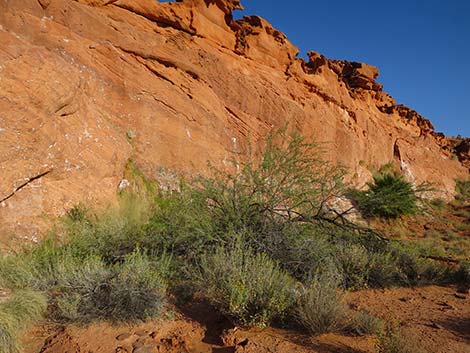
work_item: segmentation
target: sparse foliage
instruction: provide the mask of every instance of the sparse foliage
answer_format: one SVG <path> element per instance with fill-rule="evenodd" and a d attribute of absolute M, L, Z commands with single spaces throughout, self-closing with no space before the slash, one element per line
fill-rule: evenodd
<path fill-rule="evenodd" d="M 456 200 L 461 203 L 466 204 L 470 203 L 470 181 L 458 180 L 456 182 Z"/>
<path fill-rule="evenodd" d="M 219 247 L 214 254 L 207 254 L 201 259 L 200 270 L 196 275 L 199 291 L 216 307 L 239 323 L 250 326 L 265 326 L 270 324 L 273 320 L 282 318 L 293 303 L 295 283 L 292 278 L 264 254 L 255 254 L 249 249 L 237 246 L 229 251 Z"/>
<path fill-rule="evenodd" d="M 374 334 L 378 334 L 382 332 L 384 327 L 383 321 L 377 317 L 365 310 L 361 310 L 355 313 L 348 327 L 351 332 L 359 336 L 369 335 Z"/>
<path fill-rule="evenodd" d="M 404 335 L 402 331 L 398 328 L 389 326 L 378 337 L 379 339 L 377 345 L 377 353 L 424 353 L 424 351 L 420 348 L 419 344 L 413 336 L 408 335 Z"/>
<path fill-rule="evenodd" d="M 86 323 L 96 320 L 121 321 L 138 321 L 159 315 L 166 300 L 167 287 L 180 300 L 183 287 L 186 297 L 197 292 L 211 302 L 215 308 L 239 324 L 261 326 L 284 323 L 284 319 L 295 317 L 300 325 L 315 334 L 348 328 L 357 334 L 375 333 L 380 325 L 379 320 L 365 312 L 360 312 L 353 318 L 342 302 L 342 290 L 439 282 L 448 273 L 439 266 L 420 258 L 418 252 L 398 242 L 391 242 L 370 230 L 348 222 L 341 211 L 333 209 L 332 205 L 343 193 L 343 169 L 323 161 L 320 146 L 306 142 L 298 133 L 290 136 L 283 130 L 267 138 L 265 149 L 259 160 L 250 159 L 240 164 L 235 172 L 213 169 L 213 176 L 181 184 L 178 191 L 158 190 L 154 184 L 146 181 L 133 162 L 125 169 L 130 187 L 136 194 L 123 190 L 119 195 L 119 204 L 98 214 L 80 204 L 68 212 L 56 229 L 55 234 L 37 246 L 8 256 L 0 256 L 0 286 L 12 292 L 14 297 L 30 292 L 34 306 L 0 304 L 0 350 L 11 353 L 16 349 L 15 337 L 21 328 L 10 313 L 20 309 L 35 319 L 44 307 L 39 298 L 47 297 L 49 304 L 48 317 L 63 322 Z M 369 190 L 355 193 L 360 207 L 367 216 L 396 217 L 419 210 L 419 188 L 415 188 L 395 174 L 387 174 L 388 166 L 369 186 Z M 394 347 L 397 340 L 392 332 L 381 340 L 381 347 Z M 463 265 L 462 270 L 450 279 L 468 278 Z M 15 315 L 22 317 L 19 310 Z"/>
<path fill-rule="evenodd" d="M 286 134 L 285 129 L 267 137 L 265 150 L 260 161 L 249 160 L 238 166 L 239 171 L 234 173 L 217 170 L 213 170 L 215 177 L 200 179 L 198 191 L 207 202 L 211 220 L 221 234 L 241 230 L 264 235 L 273 229 L 273 225 L 283 224 L 290 222 L 321 222 L 329 211 L 328 204 L 343 193 L 343 186 L 342 181 L 344 173 L 343 169 L 332 165 L 322 159 L 322 151 L 320 147 L 313 143 L 306 142 L 304 138 L 297 133 L 290 136 Z"/>
<path fill-rule="evenodd" d="M 98 258 L 94 257 L 78 261 L 71 260 L 57 265 L 55 277 L 56 283 L 53 289 L 56 293 L 61 293 L 54 298 L 56 309 L 54 314 L 57 319 L 75 322 L 90 322 L 94 320 L 127 321 L 138 321 L 153 317 L 159 314 L 165 302 L 166 286 L 161 274 L 146 256 L 138 251 L 126 256 L 122 263 L 109 266 Z"/>
<path fill-rule="evenodd" d="M 347 312 L 345 305 L 342 302 L 342 296 L 339 290 L 339 286 L 341 282 L 340 276 L 332 270 L 329 274 L 318 275 L 314 278 L 311 283 L 302 288 L 299 295 L 295 312 L 298 322 L 312 334 L 323 334 L 321 333 L 336 331 L 343 328 L 346 324 Z"/>

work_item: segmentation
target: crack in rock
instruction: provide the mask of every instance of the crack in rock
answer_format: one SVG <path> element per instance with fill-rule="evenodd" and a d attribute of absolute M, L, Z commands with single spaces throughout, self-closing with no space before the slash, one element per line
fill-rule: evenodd
<path fill-rule="evenodd" d="M 19 186 L 14 189 L 13 192 L 8 195 L 2 199 L 0 199 L 0 203 L 2 203 L 13 197 L 16 193 L 25 187 L 32 182 L 41 178 L 47 175 L 52 172 L 52 169 L 49 169 L 44 172 L 30 178 L 27 178 L 26 181 Z"/>

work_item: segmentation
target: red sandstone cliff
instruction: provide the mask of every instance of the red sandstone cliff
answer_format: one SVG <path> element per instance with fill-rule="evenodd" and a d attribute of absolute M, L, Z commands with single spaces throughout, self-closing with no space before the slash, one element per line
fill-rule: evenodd
<path fill-rule="evenodd" d="M 379 71 L 371 65 L 328 59 L 314 52 L 309 53 L 309 63 L 297 58 L 297 50 L 284 35 L 260 17 L 252 16 L 234 22 L 231 11 L 241 7 L 238 0 L 187 0 L 171 3 L 159 3 L 154 0 L 0 0 L 0 209 L 1 239 L 14 232 L 31 239 L 54 218 L 79 201 L 96 203 L 111 199 L 116 192 L 128 160 L 132 157 L 149 177 L 169 180 L 176 173 L 194 174 L 205 169 L 208 160 L 220 165 L 232 157 L 232 150 L 243 152 L 247 136 L 259 140 L 272 129 L 286 124 L 317 140 L 328 143 L 327 157 L 349 166 L 351 177 L 359 184 L 371 177 L 368 167 L 377 167 L 392 160 L 396 161 L 410 180 L 435 182 L 448 197 L 453 193 L 455 178 L 468 176 L 468 158 L 451 158 L 458 144 L 434 132 L 432 124 L 410 108 L 398 105 L 375 80 Z"/>

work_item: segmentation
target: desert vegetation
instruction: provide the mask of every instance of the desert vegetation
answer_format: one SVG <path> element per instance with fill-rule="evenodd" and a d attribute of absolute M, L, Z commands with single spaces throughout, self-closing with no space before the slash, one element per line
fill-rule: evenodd
<path fill-rule="evenodd" d="M 404 334 L 401 329 L 394 326 L 396 325 L 390 325 L 378 334 L 377 353 L 424 353 L 415 337 Z"/>
<path fill-rule="evenodd" d="M 242 326 L 259 326 L 278 325 L 296 327 L 314 334 L 342 330 L 361 335 L 383 332 L 383 323 L 366 311 L 353 312 L 344 304 L 343 293 L 347 290 L 440 283 L 452 280 L 469 281 L 468 265 L 457 270 L 445 267 L 425 257 L 406 243 L 385 238 L 375 231 L 354 224 L 332 206 L 336 199 L 345 195 L 347 190 L 343 183 L 344 169 L 323 161 L 321 148 L 296 134 L 290 136 L 283 130 L 268 137 L 263 154 L 239 165 L 234 163 L 234 171 L 212 169 L 212 176 L 181 183 L 178 191 L 165 191 L 147 181 L 133 164 L 126 171 L 132 176 L 131 191 L 121 193 L 119 204 L 99 213 L 79 204 L 70 210 L 44 242 L 14 254 L 5 254 L 0 257 L 0 287 L 12 294 L 0 306 L 0 349 L 6 353 L 18 352 L 17 337 L 27 324 L 42 317 L 60 323 L 86 324 L 98 320 L 129 322 L 158 318 L 168 309 L 169 297 L 185 300 L 192 295 L 201 296 L 232 321 Z M 367 192 L 356 192 L 361 209 L 376 217 L 395 217 L 416 211 L 417 191 L 400 177 L 384 175 L 374 179 Z M 382 339 L 380 352 L 389 352 L 388 346 L 398 344 L 392 333 Z"/>
<path fill-rule="evenodd" d="M 19 345 L 18 341 L 19 335 L 28 325 L 36 320 L 40 319 L 45 312 L 47 303 L 46 302 L 46 298 L 41 293 L 31 290 L 18 290 L 11 296 L 9 300 L 0 304 L 0 347 L 1 351 L 6 353 L 19 351 Z"/>
<path fill-rule="evenodd" d="M 415 186 L 410 182 L 406 181 L 402 175 L 395 170 L 393 163 L 388 163 L 381 167 L 378 171 L 374 173 L 372 182 L 368 182 L 366 190 L 350 190 L 350 196 L 356 203 L 358 208 L 364 217 L 375 217 L 389 219 L 395 219 L 403 216 L 414 215 L 423 209 L 423 203 L 425 203 L 423 196 L 426 192 L 432 191 L 432 186 L 426 183 Z"/>

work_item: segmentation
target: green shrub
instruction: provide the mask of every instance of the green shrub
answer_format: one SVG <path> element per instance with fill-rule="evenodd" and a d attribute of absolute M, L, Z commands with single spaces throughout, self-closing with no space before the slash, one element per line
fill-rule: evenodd
<path fill-rule="evenodd" d="M 47 293 L 52 304 L 50 315 L 59 320 L 77 322 L 89 322 L 93 320 L 128 321 L 142 320 L 158 315 L 165 301 L 166 282 L 170 276 L 171 259 L 165 255 L 149 257 L 137 248 L 114 263 L 109 263 L 91 251 L 87 256 L 75 242 L 61 244 L 49 239 L 39 245 L 15 256 L 6 256 L 0 259 L 0 286 L 14 290 L 31 288 Z"/>
<path fill-rule="evenodd" d="M 434 261 L 423 258 L 414 249 L 399 243 L 390 250 L 396 259 L 396 263 L 398 267 L 398 273 L 401 280 L 396 282 L 406 285 L 412 285 L 436 283 L 440 283 L 445 279 L 448 274 L 448 272 L 446 268 L 435 263 Z"/>
<path fill-rule="evenodd" d="M 450 273 L 445 267 L 441 266 L 433 261 L 422 257 L 416 247 L 412 247 L 399 242 L 388 242 L 379 247 L 374 246 L 370 248 L 360 243 L 350 240 L 330 248 L 330 256 L 343 276 L 343 287 L 355 290 L 369 287 L 380 288 L 395 286 L 400 286 L 419 285 L 444 282 Z"/>
<path fill-rule="evenodd" d="M 271 260 L 264 254 L 255 254 L 249 249 L 237 245 L 234 249 L 226 250 L 219 247 L 214 254 L 208 254 L 202 258 L 199 272 L 195 274 L 198 289 L 215 307 L 242 325 L 255 326 L 265 326 L 270 324 L 273 320 L 282 318 L 295 300 L 294 295 L 295 282 L 288 274 L 281 270 L 277 264 Z"/>
<path fill-rule="evenodd" d="M 356 290 L 369 287 L 380 288 L 401 285 L 411 285 L 431 283 L 440 283 L 447 275 L 446 270 L 431 260 L 422 258 L 416 248 L 393 241 L 379 241 L 370 237 L 360 235 L 342 230 L 337 227 L 327 228 L 312 224 L 296 224 L 286 226 L 275 232 L 270 232 L 268 237 L 260 241 L 259 245 L 271 258 L 275 260 L 294 277 L 304 283 L 309 283 L 316 274 L 324 272 L 332 265 L 336 267 L 342 277 L 341 288 Z"/>
<path fill-rule="evenodd" d="M 94 320 L 125 321 L 138 321 L 153 317 L 160 313 L 165 302 L 166 286 L 162 273 L 166 272 L 167 261 L 160 261 L 160 267 L 153 263 L 144 255 L 137 251 L 124 258 L 123 262 L 110 266 L 98 258 L 92 257 L 85 260 L 81 259 L 74 259 L 58 265 L 56 269 L 55 280 L 56 284 L 52 289 L 56 294 L 54 298 L 56 309 L 54 314 L 57 319 L 74 322 L 90 322 Z"/>
<path fill-rule="evenodd" d="M 352 192 L 352 197 L 357 203 L 359 209 L 365 217 L 372 217 L 395 218 L 405 215 L 412 215 L 417 213 L 420 208 L 418 204 L 419 198 L 418 193 L 425 190 L 423 185 L 415 189 L 412 184 L 404 180 L 402 176 L 395 176 L 391 174 L 380 174 L 373 177 L 373 182 L 368 184 L 368 189 L 364 191 L 360 191 L 356 190 Z"/>
<path fill-rule="evenodd" d="M 316 225 L 300 223 L 295 223 L 291 224 L 287 224 L 280 228 L 267 233 L 265 237 L 259 237 L 257 247 L 261 249 L 273 259 L 277 261 L 280 265 L 299 281 L 306 282 L 311 281 L 315 274 L 328 267 L 331 262 L 332 254 L 334 251 L 334 246 L 328 233 L 323 228 Z"/>
<path fill-rule="evenodd" d="M 382 332 L 384 326 L 382 320 L 365 310 L 360 310 L 354 315 L 350 324 L 349 325 L 349 330 L 353 333 L 360 336 L 375 334 Z"/>
<path fill-rule="evenodd" d="M 310 276 L 321 263 L 316 264 L 316 259 L 309 256 L 308 249 L 303 242 L 316 243 L 321 246 L 322 240 L 309 237 L 295 242 L 295 247 L 289 247 L 293 261 L 284 262 L 285 257 L 282 253 L 289 241 L 296 238 L 295 232 L 302 233 L 311 231 L 307 228 L 317 228 L 313 232 L 318 232 L 322 227 L 312 225 L 321 223 L 327 209 L 325 205 L 343 192 L 342 180 L 343 170 L 323 161 L 321 157 L 322 150 L 316 145 L 307 142 L 298 134 L 289 137 L 283 130 L 268 137 L 265 148 L 260 160 L 251 159 L 239 165 L 235 172 L 212 169 L 212 177 L 198 179 L 189 185 L 181 184 L 181 192 L 166 192 L 160 194 L 145 232 L 146 243 L 141 243 L 141 247 L 147 249 L 160 248 L 172 253 L 180 264 L 180 269 L 194 265 L 203 254 L 220 246 L 230 248 L 241 236 L 243 242 L 257 253 L 264 253 L 276 260 L 297 277 Z M 298 251 L 302 252 L 302 262 L 295 259 Z"/>
<path fill-rule="evenodd" d="M 370 263 L 370 254 L 363 246 L 354 244 L 346 244 L 337 247 L 337 249 L 334 253 L 334 258 L 338 269 L 342 275 L 344 287 L 350 289 L 359 289 L 367 287 L 369 267 Z"/>
<path fill-rule="evenodd" d="M 14 293 L 10 299 L 0 304 L 0 351 L 3 353 L 16 353 L 20 351 L 18 340 L 19 334 L 33 322 L 41 318 L 46 309 L 46 299 L 41 293 L 28 290 L 21 290 Z"/>
<path fill-rule="evenodd" d="M 403 284 L 403 279 L 398 265 L 395 257 L 392 253 L 384 249 L 383 251 L 378 252 L 371 254 L 369 261 L 368 283 L 370 287 L 378 288 L 382 288 L 391 286 L 399 284 Z"/>
<path fill-rule="evenodd" d="M 284 129 L 269 136 L 266 141 L 266 147 L 259 161 L 249 159 L 239 165 L 234 162 L 236 172 L 226 172 L 213 169 L 214 178 L 201 178 L 194 192 L 199 194 L 199 199 L 206 200 L 210 218 L 214 226 L 215 235 L 221 236 L 220 241 L 227 241 L 226 235 L 242 231 L 247 235 L 252 235 L 256 238 L 246 240 L 256 251 L 260 238 L 290 222 L 318 222 L 327 210 L 326 204 L 343 193 L 343 170 L 324 161 L 321 148 L 317 144 L 306 142 L 298 133 L 288 136 Z"/>
<path fill-rule="evenodd" d="M 126 256 L 132 253 L 139 248 L 145 248 L 146 238 L 145 228 L 151 213 L 151 207 L 145 200 L 132 195 L 122 195 L 118 204 L 105 210 L 100 214 L 93 214 L 89 211 L 87 217 L 75 219 L 68 217 L 64 220 L 62 232 L 64 233 L 67 239 L 67 250 L 73 253 L 74 256 L 82 258 L 92 255 L 99 256 L 107 263 L 114 263 L 121 260 Z"/>
<path fill-rule="evenodd" d="M 377 353 L 423 353 L 423 351 L 414 337 L 408 335 L 404 335 L 400 330 L 395 328 L 387 327 L 385 331 L 378 336 L 377 349 Z"/>
<path fill-rule="evenodd" d="M 79 204 L 68 212 L 51 237 L 35 247 L 28 248 L 16 255 L 0 257 L 0 286 L 14 291 L 32 289 L 46 293 L 49 299 L 51 317 L 64 322 L 87 323 L 94 320 L 137 321 L 158 315 L 164 305 L 167 283 L 180 300 L 183 287 L 186 297 L 196 291 L 203 295 L 219 310 L 240 324 L 263 326 L 281 321 L 294 312 L 298 322 L 314 334 L 343 328 L 347 313 L 338 290 L 413 284 L 436 281 L 442 278 L 442 270 L 428 261 L 420 259 L 417 252 L 384 240 L 366 229 L 356 228 L 347 222 L 341 223 L 327 205 L 343 192 L 342 180 L 343 170 L 322 161 L 319 146 L 305 142 L 298 134 L 290 137 L 282 131 L 269 137 L 260 161 L 250 160 L 240 165 L 240 170 L 234 173 L 214 170 L 213 178 L 202 178 L 188 185 L 182 182 L 179 191 L 157 191 L 131 163 L 126 171 L 139 177 L 130 187 L 138 191 L 138 196 L 121 191 L 119 204 L 98 214 Z M 387 191 L 400 195 L 403 180 L 395 176 L 392 183 L 376 190 L 376 196 Z M 358 332 L 369 331 L 373 320 L 364 316 L 356 327 Z"/>
<path fill-rule="evenodd" d="M 342 302 L 342 296 L 338 287 L 341 282 L 341 278 L 333 272 L 329 275 L 325 274 L 317 277 L 308 285 L 302 288 L 298 297 L 295 313 L 298 323 L 314 335 L 329 332 L 336 331 L 345 327 L 347 315 L 347 310 L 345 306 Z"/>
<path fill-rule="evenodd" d="M 161 192 L 156 199 L 156 205 L 146 228 L 146 241 L 143 245 L 146 249 L 153 250 L 153 252 L 165 251 L 170 252 L 184 261 L 193 263 L 199 255 L 220 244 L 220 238 L 207 208 L 207 201 L 200 194 L 182 183 L 180 192 Z"/>
<path fill-rule="evenodd" d="M 434 283 L 441 283 L 446 279 L 448 272 L 445 268 L 435 263 L 434 261 L 426 259 L 420 256 L 419 252 L 415 249 L 398 242 L 393 242 L 382 250 L 370 254 L 368 269 L 368 284 L 372 287 L 380 288 L 400 285 L 398 286 L 420 285 Z"/>
<path fill-rule="evenodd" d="M 456 182 L 456 200 L 464 204 L 470 203 L 470 181 L 458 180 Z"/>
<path fill-rule="evenodd" d="M 52 282 L 52 276 L 55 270 L 55 267 L 60 258 L 64 256 L 63 250 L 52 238 L 48 238 L 37 245 L 25 248 L 22 252 L 16 254 L 0 255 L 0 286 L 13 290 L 22 289 L 32 289 L 40 291 L 48 291 Z"/>

